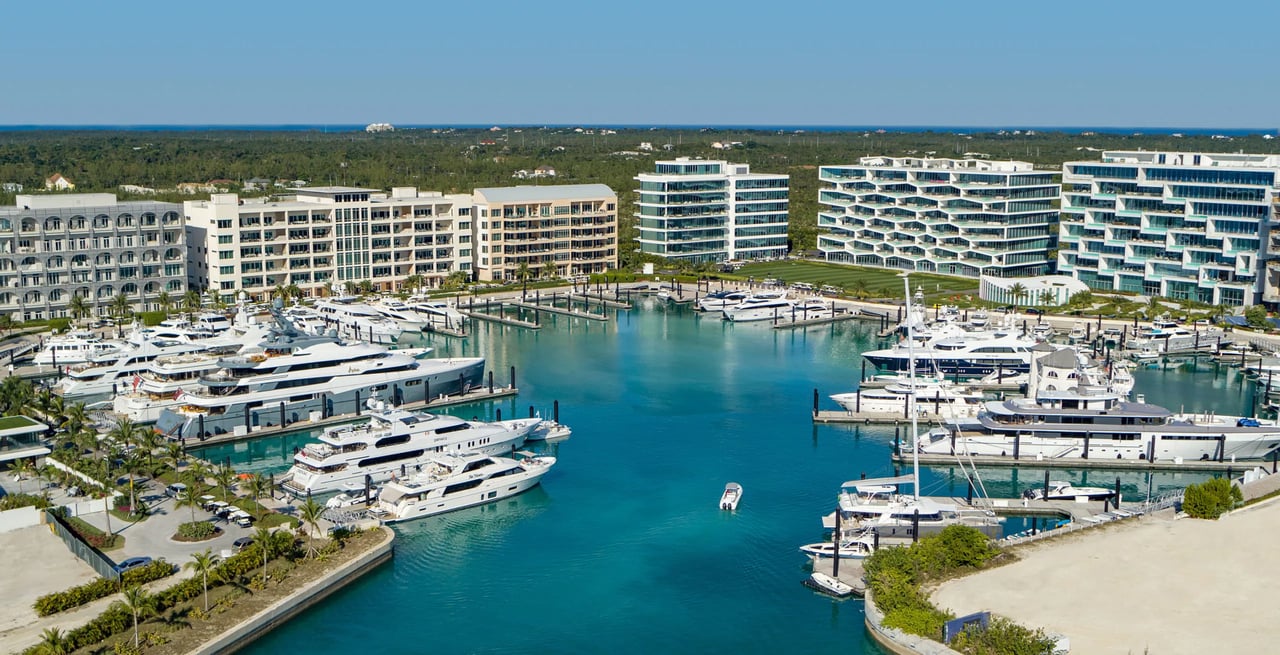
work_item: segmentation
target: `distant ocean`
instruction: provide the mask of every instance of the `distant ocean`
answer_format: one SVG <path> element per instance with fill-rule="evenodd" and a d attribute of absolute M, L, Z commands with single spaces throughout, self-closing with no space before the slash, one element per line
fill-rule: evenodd
<path fill-rule="evenodd" d="M 1027 126 L 913 126 L 872 125 L 858 126 L 796 125 L 630 125 L 589 124 L 528 125 L 512 124 L 501 127 L 526 129 L 587 127 L 595 129 L 649 130 L 654 129 L 693 130 L 711 129 L 724 131 L 819 132 L 823 133 L 876 131 L 899 132 L 986 133 L 1008 130 L 1079 133 L 1085 131 L 1124 135 L 1138 133 L 1146 135 L 1172 134 L 1241 136 L 1278 133 L 1280 130 L 1259 128 L 1187 128 L 1165 127 Z M 365 124 L 240 124 L 218 125 L 145 124 L 141 125 L 0 125 L 0 132 L 67 131 L 192 132 L 239 131 L 343 133 L 364 131 Z M 495 124 L 458 124 L 454 125 L 396 125 L 397 129 L 487 129 Z"/>

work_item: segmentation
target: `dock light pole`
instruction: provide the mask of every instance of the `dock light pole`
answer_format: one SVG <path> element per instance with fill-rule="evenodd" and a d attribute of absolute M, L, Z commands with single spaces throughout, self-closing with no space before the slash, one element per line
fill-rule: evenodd
<path fill-rule="evenodd" d="M 904 283 L 906 312 L 908 319 L 907 324 L 908 358 L 910 380 L 914 382 L 916 371 L 916 363 L 914 345 L 914 322 L 910 320 L 911 314 L 911 293 L 909 279 L 909 273 L 904 272 L 902 276 Z M 920 499 L 919 488 L 918 434 L 917 414 L 915 404 L 915 393 L 910 393 L 908 399 L 912 433 L 913 469 L 913 496 L 916 501 Z M 914 521 L 913 540 L 917 538 L 915 534 L 918 530 L 918 509 Z"/>

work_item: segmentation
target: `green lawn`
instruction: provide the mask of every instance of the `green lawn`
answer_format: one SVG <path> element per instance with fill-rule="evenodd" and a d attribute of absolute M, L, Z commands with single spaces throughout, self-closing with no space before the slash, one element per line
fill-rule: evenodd
<path fill-rule="evenodd" d="M 735 271 L 735 275 L 754 277 L 757 281 L 766 278 L 777 278 L 787 283 L 800 282 L 830 285 L 851 290 L 855 280 L 863 280 L 872 297 L 885 298 L 901 298 L 904 291 L 899 271 L 804 261 L 776 261 L 772 262 L 747 264 Z M 977 293 L 977 281 L 973 279 L 922 273 L 911 273 L 911 289 L 921 288 L 926 295 L 942 293 Z"/>

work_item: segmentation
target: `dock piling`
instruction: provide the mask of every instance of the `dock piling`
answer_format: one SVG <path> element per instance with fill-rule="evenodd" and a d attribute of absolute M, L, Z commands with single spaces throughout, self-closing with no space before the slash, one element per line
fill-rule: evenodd
<path fill-rule="evenodd" d="M 494 379 L 493 372 L 491 369 L 488 373 L 488 388 L 490 393 L 492 393 L 494 389 Z"/>
<path fill-rule="evenodd" d="M 529 405 L 529 418 L 534 418 L 535 416 L 535 409 L 533 405 Z"/>
<path fill-rule="evenodd" d="M 516 370 L 515 366 L 511 366 L 509 375 L 510 385 L 511 389 L 516 387 Z"/>
<path fill-rule="evenodd" d="M 558 400 L 553 400 L 553 422 L 559 423 L 560 418 L 559 411 L 559 405 Z"/>
<path fill-rule="evenodd" d="M 1044 473 L 1043 491 L 1042 500 L 1048 501 L 1049 499 L 1050 473 L 1048 469 Z"/>
<path fill-rule="evenodd" d="M 819 392 L 817 388 L 814 388 L 813 393 L 813 412 L 814 416 L 817 416 L 819 409 Z"/>

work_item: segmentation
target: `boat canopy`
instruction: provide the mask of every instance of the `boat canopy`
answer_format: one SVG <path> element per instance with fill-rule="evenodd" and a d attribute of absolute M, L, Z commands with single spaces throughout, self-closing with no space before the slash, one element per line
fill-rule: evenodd
<path fill-rule="evenodd" d="M 896 485 L 910 484 L 915 481 L 914 475 L 903 475 L 903 476 L 879 478 L 871 478 L 859 480 L 848 481 L 842 484 L 842 488 L 854 488 L 867 493 L 873 493 L 879 491 L 872 487 L 888 486 L 889 488 L 883 491 L 890 492 L 896 491 Z"/>

